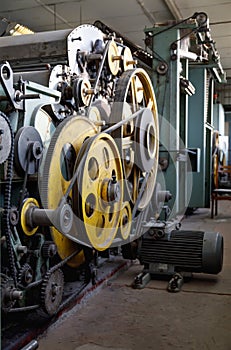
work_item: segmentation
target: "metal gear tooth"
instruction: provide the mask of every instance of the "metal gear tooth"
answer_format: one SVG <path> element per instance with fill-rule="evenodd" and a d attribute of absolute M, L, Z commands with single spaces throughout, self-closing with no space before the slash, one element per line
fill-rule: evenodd
<path fill-rule="evenodd" d="M 57 269 L 52 271 L 52 270 L 48 271 L 44 277 L 42 284 L 40 293 L 41 299 L 41 305 L 44 310 L 47 314 L 51 316 L 55 314 L 57 312 L 62 300 L 64 281 L 64 277 L 63 272 L 59 269 Z"/>
<path fill-rule="evenodd" d="M 31 283 L 33 279 L 33 271 L 31 267 L 28 263 L 25 263 L 20 269 L 18 275 L 18 283 L 23 285 L 24 286 L 25 286 Z M 25 274 L 29 272 L 30 272 L 31 276 L 32 277 L 28 276 L 27 275 L 28 280 L 23 280 L 26 275 Z M 30 270 L 32 271 L 29 271 Z M 31 278 L 28 278 L 29 277 Z"/>
<path fill-rule="evenodd" d="M 46 209 L 56 209 L 56 203 L 59 203 L 64 194 L 67 189 L 69 182 L 65 179 L 60 168 L 58 174 L 54 170 L 56 167 L 57 161 L 60 157 L 63 147 L 67 143 L 74 147 L 76 154 L 78 154 L 80 147 L 81 149 L 82 144 L 86 138 L 97 134 L 98 129 L 92 121 L 85 117 L 74 116 L 66 119 L 58 125 L 52 137 L 46 154 L 43 160 L 43 165 L 40 170 L 39 175 L 39 186 L 42 206 Z M 64 259 L 78 249 L 78 243 L 71 241 L 68 237 L 63 235 L 58 229 L 53 226 L 50 229 L 52 238 L 57 247 L 58 254 L 62 260 Z M 82 262 L 83 258 L 82 250 L 80 250 L 80 254 L 76 254 L 68 263 L 72 267 L 77 267 Z M 57 185 L 57 191 L 53 191 L 51 187 L 56 188 Z"/>
<path fill-rule="evenodd" d="M 11 300 L 10 298 L 6 298 L 5 295 L 7 294 L 7 290 L 10 289 L 14 289 L 14 283 L 13 279 L 1 273 L 1 308 L 3 312 L 8 312 L 13 307 L 16 302 L 16 300 Z"/>
<path fill-rule="evenodd" d="M 44 242 L 44 243 L 42 247 L 42 254 L 44 258 L 51 258 L 57 253 L 57 249 L 55 243 L 52 241 L 48 241 Z"/>
<path fill-rule="evenodd" d="M 17 269 L 16 271 L 15 259 L 11 241 L 10 237 L 11 235 L 10 221 L 9 217 L 10 213 L 11 191 L 13 174 L 13 170 L 14 148 L 14 137 L 12 129 L 8 118 L 4 113 L 0 112 L 0 116 L 5 120 L 9 127 L 10 134 L 11 138 L 11 145 L 8 160 L 6 179 L 6 184 L 4 196 L 4 207 L 3 220 L 5 232 L 7 247 L 9 263 L 10 271 L 14 281 L 15 285 L 16 285 L 17 280 L 16 279 Z"/>
<path fill-rule="evenodd" d="M 85 141 L 79 152 L 78 158 L 76 162 L 76 169 L 79 169 L 78 173 L 78 177 L 73 187 L 73 198 L 78 198 L 78 200 L 73 202 L 73 211 L 81 220 L 84 224 L 81 228 L 83 237 L 86 237 L 94 248 L 101 251 L 107 249 L 112 243 L 118 229 L 120 218 L 120 212 L 122 208 L 124 192 L 123 171 L 119 151 L 116 144 L 111 136 L 105 133 L 101 133 Z M 94 225 L 92 225 L 92 220 L 96 220 Z M 99 170 L 100 168 L 105 170 Z"/>

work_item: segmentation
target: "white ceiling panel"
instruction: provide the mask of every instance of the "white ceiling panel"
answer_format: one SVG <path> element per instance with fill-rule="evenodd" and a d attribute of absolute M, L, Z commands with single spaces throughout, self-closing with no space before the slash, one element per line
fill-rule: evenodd
<path fill-rule="evenodd" d="M 172 2 L 175 2 L 177 6 L 181 9 L 188 9 L 192 8 L 193 9 L 197 9 L 197 11 L 201 11 L 201 7 L 216 6 L 220 6 L 228 4 L 228 5 L 231 3 L 230 0 L 220 0 L 222 1 L 212 0 L 176 0 Z"/>
<path fill-rule="evenodd" d="M 150 27 L 155 23 L 159 23 L 174 20 L 174 13 L 169 10 L 167 3 L 171 2 L 182 16 L 182 18 L 188 17 L 194 13 L 202 11 L 207 13 L 210 21 L 211 35 L 215 42 L 221 56 L 222 64 L 227 73 L 231 75 L 229 68 L 231 67 L 231 1 L 225 0 L 123 0 L 1 0 L 0 13 L 0 18 L 6 18 L 12 22 L 17 22 L 25 25 L 37 32 L 42 31 L 74 28 L 82 23 L 94 23 L 95 20 L 100 20 L 127 37 L 132 41 L 137 44 L 144 47 L 143 41 L 144 37 L 144 27 Z"/>

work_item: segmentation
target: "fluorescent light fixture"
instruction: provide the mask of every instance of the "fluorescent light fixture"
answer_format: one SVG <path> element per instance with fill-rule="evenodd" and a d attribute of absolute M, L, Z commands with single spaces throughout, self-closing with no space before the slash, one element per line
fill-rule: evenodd
<path fill-rule="evenodd" d="M 17 23 L 9 32 L 11 36 L 21 35 L 30 34 L 34 34 L 34 32 L 27 27 L 23 25 Z"/>

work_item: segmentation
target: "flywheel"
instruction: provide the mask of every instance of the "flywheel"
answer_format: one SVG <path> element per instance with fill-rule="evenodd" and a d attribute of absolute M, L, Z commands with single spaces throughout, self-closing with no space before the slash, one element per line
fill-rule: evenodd
<path fill-rule="evenodd" d="M 75 117 L 67 118 L 57 127 L 52 137 L 49 147 L 41 165 L 40 170 L 39 178 L 40 192 L 42 204 L 45 209 L 56 209 L 58 206 L 60 201 L 66 192 L 72 179 L 75 164 L 77 156 L 85 140 L 90 137 L 97 134 L 98 128 L 88 119 L 85 117 L 77 116 Z M 84 258 L 83 252 L 78 244 L 74 242 L 69 238 L 65 236 L 54 227 L 51 227 L 51 233 L 53 240 L 56 245 L 59 256 L 63 259 L 70 255 L 74 252 L 79 249 L 80 252 L 68 262 L 69 266 L 74 267 L 78 266 L 83 262 Z M 67 200 L 71 202 L 72 192 Z"/>
<path fill-rule="evenodd" d="M 158 165 L 159 141 L 159 131 L 157 106 L 154 92 L 151 81 L 147 73 L 141 68 L 126 70 L 119 79 L 116 87 L 115 96 L 110 121 L 113 124 L 120 122 L 121 120 L 128 119 L 128 122 L 124 124 L 111 133 L 116 142 L 121 155 L 125 179 L 126 179 L 126 195 L 125 200 L 130 200 L 134 206 L 138 198 L 140 202 L 136 204 L 138 210 L 144 210 L 148 205 L 151 199 L 154 190 Z M 145 186 L 140 195 L 141 186 L 145 180 Z M 137 117 L 132 119 L 132 115 L 136 113 Z"/>
<path fill-rule="evenodd" d="M 120 221 L 120 215 L 123 205 L 123 174 L 121 161 L 119 152 L 115 143 L 111 136 L 105 133 L 101 133 L 85 141 L 79 153 L 76 163 L 75 171 L 78 171 L 78 176 L 73 188 L 73 207 L 75 215 L 83 222 L 82 229 L 86 232 L 82 235 L 88 237 L 90 244 L 96 249 L 101 251 L 107 249 L 112 243 L 117 232 Z"/>

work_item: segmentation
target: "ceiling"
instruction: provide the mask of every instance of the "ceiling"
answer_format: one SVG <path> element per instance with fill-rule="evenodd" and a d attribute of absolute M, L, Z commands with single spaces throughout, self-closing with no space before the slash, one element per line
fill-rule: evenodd
<path fill-rule="evenodd" d="M 73 28 L 81 24 L 88 23 L 93 23 L 97 20 L 100 20 L 117 31 L 121 33 L 136 44 L 144 47 L 144 35 L 143 31 L 145 27 L 150 27 L 158 23 L 179 19 L 187 18 L 195 12 L 206 12 L 209 18 L 212 38 L 216 42 L 216 47 L 221 57 L 221 64 L 227 75 L 227 77 L 231 77 L 231 1 L 225 0 L 123 0 L 1 0 L 0 13 L 0 18 L 5 18 L 10 22 L 16 22 L 24 25 L 36 32 Z"/>

